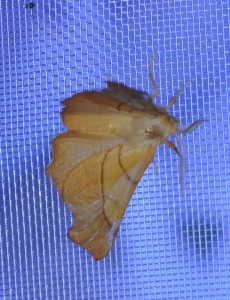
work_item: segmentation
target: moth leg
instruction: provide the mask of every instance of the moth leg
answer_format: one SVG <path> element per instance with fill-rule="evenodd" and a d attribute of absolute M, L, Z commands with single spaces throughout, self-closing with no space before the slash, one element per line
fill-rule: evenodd
<path fill-rule="evenodd" d="M 180 94 L 184 89 L 186 86 L 190 84 L 191 80 L 188 81 L 180 88 L 176 94 L 177 95 L 175 95 L 172 97 L 168 106 L 166 106 L 166 110 L 167 109 L 171 108 L 178 98 Z"/>
<path fill-rule="evenodd" d="M 154 60 L 157 54 L 157 51 L 154 51 L 154 54 L 150 62 L 149 73 L 150 80 L 151 80 L 154 87 L 154 92 L 151 97 L 152 101 L 153 100 L 158 96 L 158 90 L 155 79 L 153 73 L 153 66 Z"/>
<path fill-rule="evenodd" d="M 166 139 L 166 143 L 168 146 L 170 148 L 177 153 L 180 158 L 180 164 L 179 173 L 179 177 L 181 192 L 184 193 L 184 184 L 183 175 L 184 159 L 182 153 L 183 152 L 180 152 L 177 148 L 171 141 L 167 140 Z M 180 143 L 179 137 L 176 136 L 177 140 L 177 142 L 178 140 L 181 147 L 181 141 Z"/>
<path fill-rule="evenodd" d="M 180 158 L 182 154 L 179 152 L 177 148 L 171 141 L 167 140 L 165 141 L 167 142 L 165 142 L 169 148 L 170 148 L 177 153 Z"/>
<path fill-rule="evenodd" d="M 182 129 L 178 128 L 178 131 L 182 133 L 189 133 L 195 130 L 201 123 L 205 122 L 205 121 L 204 119 L 200 119 L 194 122 L 190 125 L 188 126 L 184 129 Z"/>
<path fill-rule="evenodd" d="M 154 171 L 155 175 L 159 175 L 159 170 L 157 164 L 156 165 L 155 161 L 153 161 Z"/>
<path fill-rule="evenodd" d="M 106 78 L 107 82 L 110 82 L 111 81 L 111 77 L 106 73 L 104 75 Z"/>

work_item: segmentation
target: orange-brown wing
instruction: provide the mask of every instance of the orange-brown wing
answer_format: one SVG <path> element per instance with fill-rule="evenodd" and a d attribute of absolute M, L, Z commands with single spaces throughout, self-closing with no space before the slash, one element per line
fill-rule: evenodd
<path fill-rule="evenodd" d="M 110 250 L 113 244 L 126 208 L 137 184 L 148 165 L 153 158 L 155 152 L 156 146 L 150 144 L 145 142 L 138 141 L 114 146 L 92 155 L 77 165 L 68 173 L 63 184 L 62 197 L 72 212 L 74 217 L 74 223 L 69 232 L 69 238 L 89 251 L 93 255 L 96 260 L 102 259 Z"/>
<path fill-rule="evenodd" d="M 53 159 L 50 165 L 46 168 L 47 175 L 51 176 L 53 180 L 55 185 L 59 190 L 62 194 L 63 187 L 63 183 L 66 177 L 71 170 L 81 162 L 87 158 L 103 150 L 126 142 L 125 138 L 113 138 L 113 136 L 107 134 L 102 137 L 96 135 L 80 133 L 76 131 L 70 131 L 58 135 L 53 141 L 52 145 L 53 149 Z"/>
<path fill-rule="evenodd" d="M 107 133 L 115 135 L 120 136 L 122 127 L 131 126 L 132 118 L 131 114 L 124 113 L 118 110 L 117 107 L 119 104 L 116 100 L 111 97 L 100 94 L 102 93 L 91 91 L 93 92 L 86 92 L 80 93 L 65 101 L 63 103 L 65 107 L 62 113 L 62 117 L 64 125 L 70 130 L 75 130 L 79 132 L 93 133 L 99 135 L 104 135 L 104 133 Z"/>
<path fill-rule="evenodd" d="M 151 140 L 146 132 L 160 120 L 149 112 L 121 99 L 99 92 L 92 91 L 80 93 L 64 101 L 65 108 L 62 113 L 63 122 L 70 131 L 59 135 L 53 142 L 53 160 L 46 172 L 51 176 L 55 184 L 61 193 L 63 199 L 70 208 L 74 216 L 74 224 L 69 233 L 69 237 L 86 249 L 97 259 L 103 258 L 111 249 L 124 213 L 134 190 L 143 173 L 152 159 L 156 148 L 162 142 L 158 135 L 151 135 Z M 133 102 L 138 104 L 138 98 Z"/>
<path fill-rule="evenodd" d="M 130 138 L 133 136 L 136 129 L 134 123 L 138 120 L 143 126 L 136 125 L 138 130 L 140 126 L 144 128 L 152 125 L 152 121 L 153 115 L 147 110 L 139 109 L 128 103 L 122 104 L 118 99 L 100 92 L 91 91 L 80 93 L 62 102 L 64 103 L 65 107 L 62 113 L 62 118 L 65 125 L 69 130 L 74 130 L 81 132 L 95 134 L 103 136 L 109 134 L 115 136 Z"/>
<path fill-rule="evenodd" d="M 102 92 L 115 98 L 121 103 L 122 103 L 128 104 L 138 109 L 148 111 L 153 115 L 158 115 L 161 110 L 156 104 L 152 102 L 151 96 L 148 93 L 141 91 L 136 90 L 125 85 L 124 84 L 111 81 L 106 82 L 108 86 L 106 89 L 102 90 Z"/>

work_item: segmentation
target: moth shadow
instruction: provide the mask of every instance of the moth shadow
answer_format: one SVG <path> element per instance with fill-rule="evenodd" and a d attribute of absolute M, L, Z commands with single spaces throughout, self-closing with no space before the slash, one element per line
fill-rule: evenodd
<path fill-rule="evenodd" d="M 224 243 L 224 225 L 221 219 L 212 213 L 197 212 L 193 213 L 186 214 L 181 219 L 181 215 L 177 223 L 177 237 L 181 243 L 182 251 L 186 253 L 190 256 L 192 256 L 201 261 L 213 261 L 213 259 L 218 258 L 221 254 L 221 250 L 220 244 Z"/>

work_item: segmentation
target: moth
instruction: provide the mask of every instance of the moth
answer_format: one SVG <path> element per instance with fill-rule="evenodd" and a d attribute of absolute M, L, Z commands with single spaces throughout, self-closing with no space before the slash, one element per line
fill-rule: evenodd
<path fill-rule="evenodd" d="M 72 212 L 74 219 L 74 223 L 68 234 L 69 238 L 74 242 L 89 251 L 96 260 L 100 260 L 106 256 L 113 245 L 126 208 L 139 181 L 149 164 L 153 160 L 156 149 L 164 143 L 176 152 L 180 158 L 180 177 L 182 177 L 183 157 L 181 149 L 181 142 L 176 132 L 188 133 L 194 130 L 204 120 L 198 120 L 185 128 L 181 128 L 177 119 L 167 112 L 173 105 L 188 82 L 180 88 L 176 95 L 172 97 L 168 106 L 162 107 L 152 102 L 159 95 L 153 72 L 153 62 L 157 53 L 155 52 L 150 64 L 149 76 L 154 86 L 154 91 L 153 95 L 127 87 L 123 84 L 107 80 L 107 88 L 97 91 L 88 91 L 79 93 L 62 102 L 65 106 L 61 114 L 63 122 L 68 131 L 60 134 L 53 140 L 53 159 L 46 172 L 52 179 L 60 192 L 62 198 Z M 179 144 L 179 149 L 169 140 L 169 136 L 175 136 Z"/>

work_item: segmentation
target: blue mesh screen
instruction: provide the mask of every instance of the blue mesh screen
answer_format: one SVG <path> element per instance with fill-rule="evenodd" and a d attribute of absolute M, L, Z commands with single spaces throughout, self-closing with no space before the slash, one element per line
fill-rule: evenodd
<path fill-rule="evenodd" d="M 1 214 L 0 223 L 0 299 L 144 299 L 230 299 L 230 247 L 229 243 L 230 209 L 230 139 L 229 135 L 230 117 L 229 87 L 230 83 L 229 19 L 229 0 L 136 1 L 94 0 L 67 1 L 53 0 L 41 1 L 7 0 L 0 3 L 1 49 L 0 62 L 1 112 L 0 163 Z M 189 170 L 185 173 L 185 194 L 180 193 L 178 158 L 174 152 L 164 146 L 157 151 L 155 161 L 159 169 L 159 175 L 155 176 L 153 163 L 149 166 L 137 187 L 123 219 L 114 247 L 105 259 L 97 262 L 85 251 L 67 238 L 67 233 L 72 223 L 72 216 L 49 178 L 45 175 L 45 168 L 51 160 L 51 140 L 65 129 L 60 119 L 61 101 L 80 91 L 106 87 L 105 72 L 114 80 L 122 82 L 131 87 L 152 93 L 153 88 L 148 77 L 149 62 L 154 50 L 158 51 L 154 69 L 159 92 L 157 103 L 165 106 L 183 83 L 190 79 L 192 83 L 185 89 L 172 109 L 172 113 L 184 124 L 189 124 L 202 117 L 207 121 L 193 133 L 182 136 L 183 150 Z"/>

